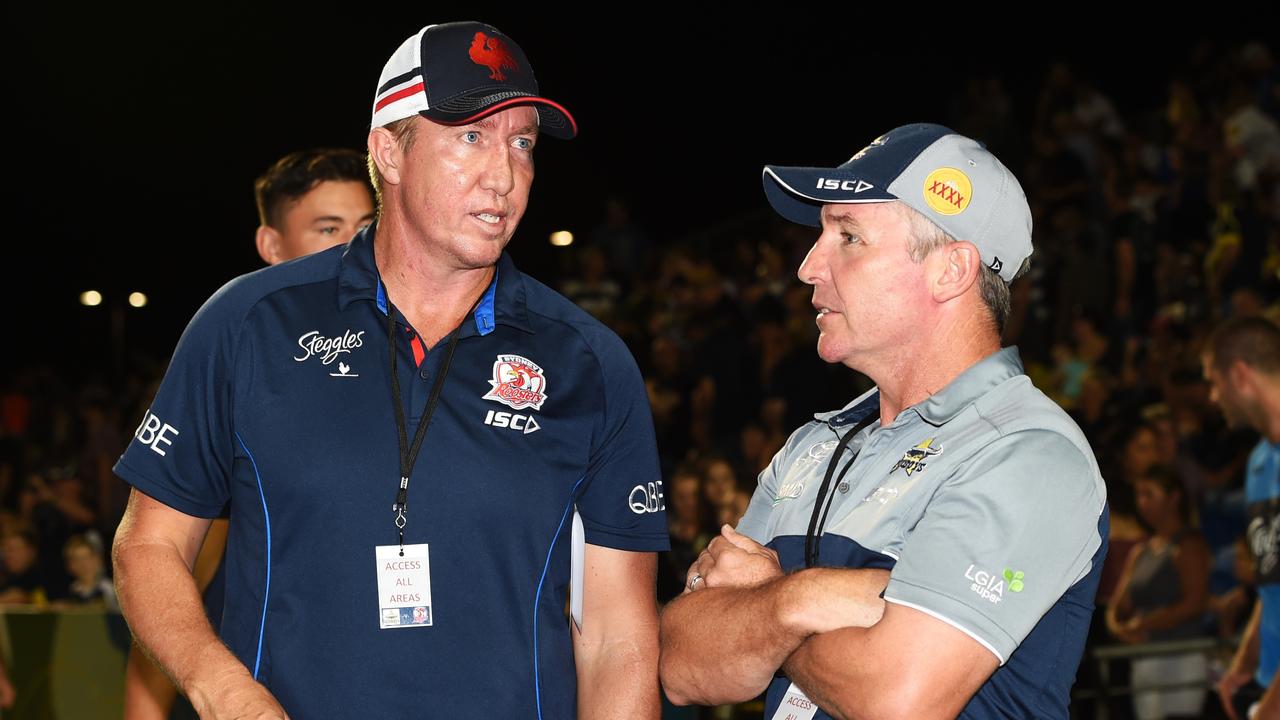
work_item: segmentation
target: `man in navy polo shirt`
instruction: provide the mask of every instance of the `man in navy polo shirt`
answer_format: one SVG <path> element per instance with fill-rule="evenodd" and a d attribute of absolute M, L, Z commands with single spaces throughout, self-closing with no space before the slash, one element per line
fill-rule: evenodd
<path fill-rule="evenodd" d="M 689 570 L 687 592 L 663 610 L 661 678 L 672 701 L 715 704 L 746 699 L 768 690 L 765 718 L 1068 718 L 1069 691 L 1082 653 L 1106 546 L 1105 489 L 1091 450 L 1076 425 L 1023 375 L 1016 348 L 1000 348 L 1000 334 L 1011 308 L 1008 284 L 1023 270 L 1032 251 L 1030 210 L 1016 178 L 978 143 L 937 125 L 917 124 L 890 130 L 837 169 L 766 167 L 764 181 L 771 205 L 786 219 L 823 228 L 797 275 L 814 288 L 819 356 L 870 375 L 878 386 L 837 412 L 822 413 L 796 431 L 761 475 L 758 488 L 737 530 L 726 527 Z"/>
<path fill-rule="evenodd" d="M 368 144 L 370 168 L 381 206 L 379 220 L 344 246 L 241 277 L 220 290 L 195 316 L 179 344 L 165 381 L 115 471 L 135 487 L 113 552 L 123 607 L 134 633 L 206 717 L 573 717 L 658 715 L 655 551 L 667 548 L 663 496 L 647 399 L 636 365 L 619 338 L 563 298 L 520 272 L 503 251 L 526 208 L 538 136 L 573 137 L 577 125 L 566 110 L 541 95 L 522 50 L 493 27 L 472 22 L 429 26 L 405 41 L 387 63 L 378 86 Z M 201 615 L 189 568 L 209 520 L 230 502 L 226 594 L 220 642 Z M 573 563 L 578 569 L 572 627 L 564 615 Z"/>

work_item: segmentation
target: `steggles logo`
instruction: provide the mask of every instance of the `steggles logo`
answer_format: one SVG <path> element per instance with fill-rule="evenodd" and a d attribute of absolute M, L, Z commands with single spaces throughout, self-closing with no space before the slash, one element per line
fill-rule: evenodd
<path fill-rule="evenodd" d="M 314 356 L 320 356 L 322 365 L 329 365 L 341 354 L 350 352 L 354 349 L 362 346 L 362 337 L 365 331 L 353 332 L 347 329 L 341 337 L 329 338 L 320 335 L 319 331 L 312 330 L 299 337 L 297 344 L 303 351 L 302 356 L 292 358 L 298 362 L 303 362 Z"/>

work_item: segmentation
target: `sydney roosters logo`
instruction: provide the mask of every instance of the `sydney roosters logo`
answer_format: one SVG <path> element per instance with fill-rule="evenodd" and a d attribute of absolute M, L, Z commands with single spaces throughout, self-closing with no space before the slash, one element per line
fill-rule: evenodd
<path fill-rule="evenodd" d="M 499 38 L 486 36 L 483 32 L 476 32 L 469 50 L 469 57 L 474 63 L 490 68 L 490 78 L 497 81 L 504 81 L 506 77 L 503 72 L 503 67 L 516 72 L 519 68 L 514 58 L 503 42 Z"/>
<path fill-rule="evenodd" d="M 498 355 L 493 367 L 493 379 L 489 381 L 492 387 L 490 391 L 483 396 L 484 399 L 497 401 L 517 410 L 527 407 L 539 410 L 547 398 L 546 391 L 547 380 L 543 369 L 528 359 L 517 355 Z"/>

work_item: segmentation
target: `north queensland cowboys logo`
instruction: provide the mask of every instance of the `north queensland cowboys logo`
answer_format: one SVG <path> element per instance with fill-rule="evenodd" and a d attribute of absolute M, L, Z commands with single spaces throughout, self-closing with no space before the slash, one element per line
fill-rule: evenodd
<path fill-rule="evenodd" d="M 547 381 L 543 369 L 525 357 L 514 355 L 498 355 L 493 366 L 493 379 L 489 381 L 492 387 L 490 391 L 483 396 L 484 399 L 497 401 L 517 410 L 529 407 L 538 410 L 547 399 L 546 390 Z"/>
<path fill-rule="evenodd" d="M 924 470 L 930 457 L 941 454 L 944 448 L 939 444 L 935 444 L 936 438 L 930 438 L 909 449 L 893 467 L 890 473 L 902 468 L 908 476 Z"/>

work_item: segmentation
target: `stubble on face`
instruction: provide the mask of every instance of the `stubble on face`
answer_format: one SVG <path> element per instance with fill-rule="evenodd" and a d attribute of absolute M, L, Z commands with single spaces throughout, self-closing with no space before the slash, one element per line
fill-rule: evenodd
<path fill-rule="evenodd" d="M 413 145 L 403 152 L 404 166 L 400 177 L 403 207 L 399 209 L 411 231 L 429 254 L 459 269 L 471 269 L 493 265 L 513 235 L 525 211 L 533 176 L 532 151 L 537 132 L 535 111 L 529 107 L 510 108 L 467 125 L 447 127 L 419 117 Z"/>

